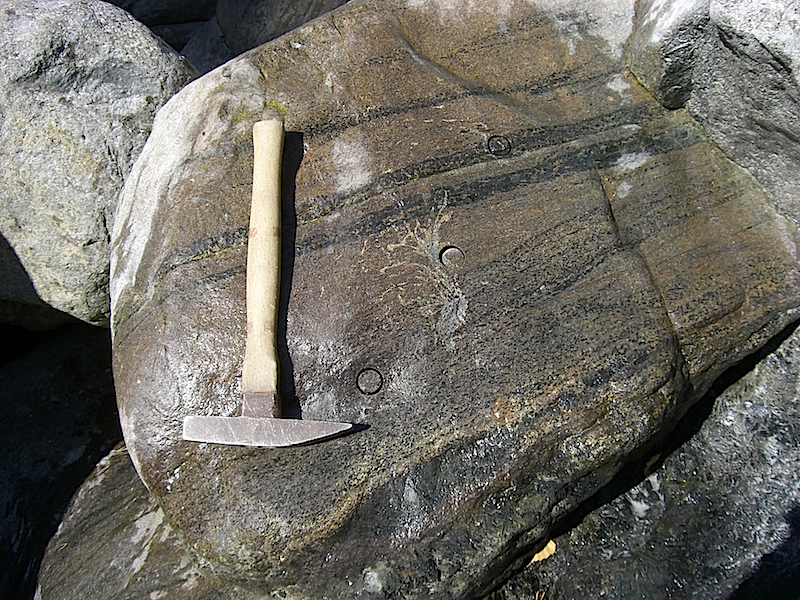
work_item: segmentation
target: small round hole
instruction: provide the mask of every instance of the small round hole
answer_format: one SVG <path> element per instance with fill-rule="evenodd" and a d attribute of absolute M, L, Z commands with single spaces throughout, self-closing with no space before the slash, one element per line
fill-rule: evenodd
<path fill-rule="evenodd" d="M 495 156 L 504 156 L 509 154 L 511 150 L 511 145 L 510 141 L 507 137 L 499 135 L 491 136 L 487 141 L 487 148 L 490 153 Z"/>
<path fill-rule="evenodd" d="M 383 378 L 379 371 L 370 367 L 361 370 L 357 377 L 357 386 L 360 392 L 366 395 L 371 395 L 377 393 L 382 388 L 383 382 Z"/>
<path fill-rule="evenodd" d="M 455 246 L 446 246 L 440 251 L 439 256 L 440 262 L 447 268 L 453 270 L 461 268 L 463 266 L 465 259 L 465 254 L 461 249 Z"/>

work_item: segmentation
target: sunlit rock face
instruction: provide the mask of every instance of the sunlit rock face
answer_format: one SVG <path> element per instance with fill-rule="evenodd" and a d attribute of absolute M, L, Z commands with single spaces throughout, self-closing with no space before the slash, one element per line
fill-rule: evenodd
<path fill-rule="evenodd" d="M 355 2 L 243 56 L 187 86 L 158 113 L 151 137 L 125 185 L 113 232 L 111 292 L 115 379 L 125 439 L 135 465 L 172 525 L 197 552 L 233 581 L 299 598 L 418 597 L 465 598 L 487 592 L 531 558 L 553 523 L 607 482 L 622 465 L 673 424 L 726 367 L 741 359 L 794 319 L 799 300 L 795 228 L 774 206 L 754 179 L 723 156 L 684 110 L 666 110 L 626 72 L 623 53 L 634 22 L 633 3 L 452 3 L 443 2 Z M 245 266 L 255 120 L 279 113 L 287 128 L 283 169 L 283 254 L 279 336 L 282 390 L 290 416 L 369 425 L 353 435 L 294 449 L 238 448 L 181 441 L 181 423 L 186 415 L 236 415 L 245 338 Z"/>
<path fill-rule="evenodd" d="M 700 122 L 711 139 L 730 158 L 751 172 L 785 215 L 797 222 L 800 216 L 800 46 L 797 41 L 800 30 L 800 13 L 796 3 L 789 0 L 672 0 L 662 1 L 644 0 L 637 5 L 636 27 L 629 46 L 629 65 L 635 76 L 665 105 L 674 108 L 685 106 L 691 115 Z"/>
<path fill-rule="evenodd" d="M 5 58 L 0 65 L 0 288 L 0 321 L 43 330 L 75 318 L 92 324 L 109 327 L 109 237 L 117 201 L 125 179 L 148 136 L 156 110 L 197 74 L 194 69 L 148 30 L 123 11 L 102 1 L 84 0 L 49 2 L 38 0 L 6 0 L 0 7 L 0 53 Z"/>
<path fill-rule="evenodd" d="M 532 565 L 491 595 L 489 600 L 526 600 L 544 592 L 547 598 L 603 597 L 621 600 L 634 597 L 663 599 L 681 597 L 689 590 L 697 597 L 754 600 L 765 597 L 790 598 L 796 595 L 800 487 L 796 465 L 800 455 L 797 366 L 800 359 L 800 338 L 795 323 L 754 356 L 722 376 L 709 393 L 689 411 L 668 445 L 626 467 L 618 480 L 637 483 L 612 501 L 610 486 L 594 499 L 595 510 L 569 519 L 574 528 L 555 539 L 556 551 L 552 558 Z M 598 507 L 602 497 L 609 502 Z"/>

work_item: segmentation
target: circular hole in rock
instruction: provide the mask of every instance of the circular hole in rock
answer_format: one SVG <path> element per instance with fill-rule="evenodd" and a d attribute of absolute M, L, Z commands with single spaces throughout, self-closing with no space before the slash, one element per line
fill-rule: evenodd
<path fill-rule="evenodd" d="M 465 259 L 465 254 L 459 247 L 450 245 L 452 246 L 446 246 L 440 251 L 439 256 L 440 262 L 447 268 L 453 270 L 459 269 L 463 266 Z"/>
<path fill-rule="evenodd" d="M 370 367 L 361 370 L 357 377 L 357 387 L 363 394 L 370 395 L 377 393 L 382 388 L 383 382 L 383 378 L 379 371 Z"/>

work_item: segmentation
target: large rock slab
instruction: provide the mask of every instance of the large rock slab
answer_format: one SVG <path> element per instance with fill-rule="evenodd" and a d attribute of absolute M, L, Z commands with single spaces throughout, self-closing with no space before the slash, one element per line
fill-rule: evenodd
<path fill-rule="evenodd" d="M 63 315 L 48 315 L 41 307 L 41 300 L 61 312 L 90 323 L 107 326 L 110 311 L 108 293 L 108 241 L 118 194 L 149 133 L 155 111 L 194 76 L 193 68 L 126 13 L 104 2 L 88 0 L 8 0 L 0 9 L 0 52 L 4 58 L 0 66 L 0 103 L 3 108 L 0 120 L 0 234 L 10 249 L 0 248 L 0 267 L 13 271 L 18 260 L 27 275 L 12 287 L 4 283 L 0 300 L 8 301 L 12 307 L 0 313 L 9 321 L 26 326 L 25 308 L 37 312 L 30 325 L 42 327 L 64 321 Z M 0 279 L 12 279 L 3 272 Z"/>
<path fill-rule="evenodd" d="M 793 0 L 726 0 L 660 1 L 644 0 L 637 5 L 637 28 L 631 43 L 630 66 L 635 75 L 668 107 L 685 106 L 704 127 L 711 139 L 731 158 L 754 174 L 787 216 L 800 221 L 800 46 L 800 7 Z"/>
<path fill-rule="evenodd" d="M 625 73 L 623 51 L 633 23 L 633 3 L 474 5 L 456 11 L 446 3 L 360 2 L 325 16 L 192 82 L 158 113 L 152 135 L 126 184 L 114 230 L 112 292 L 115 378 L 126 445 L 143 479 L 192 548 L 233 580 L 292 597 L 475 597 L 490 590 L 527 561 L 553 524 L 597 490 L 697 400 L 725 368 L 754 350 L 795 317 L 800 300 L 794 226 L 776 210 L 755 180 L 724 157 L 684 111 L 667 111 Z M 321 444 L 285 450 L 247 449 L 181 442 L 181 421 L 188 414 L 235 414 L 244 344 L 244 275 L 252 163 L 251 124 L 278 111 L 285 119 L 283 289 L 281 316 L 282 390 L 294 415 L 369 424 L 365 431 Z"/>
<path fill-rule="evenodd" d="M 765 357 L 733 384 L 708 396 L 692 410 L 694 421 L 705 418 L 690 440 L 667 457 L 655 455 L 649 463 L 636 464 L 641 482 L 623 495 L 587 515 L 575 529 L 556 538 L 556 553 L 546 561 L 536 563 L 493 595 L 491 600 L 521 600 L 535 597 L 537 590 L 549 600 L 600 597 L 612 599 L 700 597 L 710 599 L 797 598 L 800 548 L 798 513 L 800 482 L 797 464 L 800 459 L 800 416 L 798 368 L 800 359 L 800 334 L 794 330 L 775 351 Z M 651 464 L 660 458 L 664 462 L 656 468 Z"/>
<path fill-rule="evenodd" d="M 566 522 L 581 521 L 576 528 L 555 538 L 556 552 L 548 561 L 534 563 L 489 596 L 490 600 L 529 600 L 543 593 L 550 599 L 603 596 L 611 598 L 674 598 L 687 589 L 706 598 L 744 598 L 792 598 L 798 569 L 798 453 L 797 368 L 800 335 L 793 331 L 775 351 L 747 359 L 744 365 L 729 370 L 742 377 L 726 388 L 727 374 L 689 412 L 663 450 L 625 467 L 621 474 L 586 504 L 598 503 L 633 476 L 641 483 L 588 515 L 571 515 Z M 150 493 L 141 482 L 123 446 L 103 459 L 75 496 L 57 532 L 48 545 L 38 577 L 36 600 L 72 598 L 107 600 L 162 597 L 191 599 L 210 598 L 257 600 L 268 596 L 221 579 L 189 553 Z"/>

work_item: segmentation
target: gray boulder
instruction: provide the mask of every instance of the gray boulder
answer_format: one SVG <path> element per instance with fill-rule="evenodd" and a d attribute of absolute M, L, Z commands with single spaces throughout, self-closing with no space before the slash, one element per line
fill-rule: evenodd
<path fill-rule="evenodd" d="M 39 296 L 31 281 L 30 277 L 23 266 L 14 250 L 4 238 L 0 235 L 0 297 L 0 324 L 24 324 L 25 328 L 31 331 L 45 331 L 75 320 L 73 317 L 54 308 L 43 301 Z"/>
<path fill-rule="evenodd" d="M 223 33 L 215 16 L 198 28 L 188 40 L 181 50 L 181 54 L 201 73 L 206 73 L 233 58 L 234 54 L 230 49 Z"/>
<path fill-rule="evenodd" d="M 49 339 L 0 368 L 0 508 L 0 556 L 3 566 L 0 576 L 0 598 L 28 598 L 32 595 L 39 563 L 47 543 L 55 531 L 70 499 L 97 463 L 121 439 L 111 371 L 111 346 L 109 331 L 80 323 L 49 334 Z M 15 340 L 5 329 L 4 340 L 9 344 Z"/>
<path fill-rule="evenodd" d="M 158 113 L 152 135 L 126 183 L 112 237 L 112 294 L 115 374 L 123 430 L 133 462 L 170 522 L 196 552 L 232 581 L 295 598 L 414 597 L 467 598 L 487 593 L 523 566 L 556 524 L 665 433 L 728 367 L 759 347 L 796 317 L 800 299 L 794 225 L 776 210 L 759 184 L 719 152 L 685 111 L 667 111 L 625 73 L 624 49 L 634 23 L 633 3 L 523 3 L 506 8 L 484 3 L 455 9 L 446 1 L 409 4 L 397 1 L 352 3 L 232 61 L 183 89 Z M 368 424 L 369 429 L 325 443 L 283 450 L 227 447 L 181 441 L 181 421 L 189 414 L 235 415 L 244 343 L 245 260 L 251 185 L 253 121 L 277 113 L 285 117 L 283 291 L 280 330 L 282 392 L 293 416 Z"/>
<path fill-rule="evenodd" d="M 197 29 L 182 48 L 181 53 L 202 73 L 206 73 L 223 64 L 235 56 L 277 37 L 316 17 L 344 4 L 347 0 L 325 0 L 321 2 L 313 0 L 250 0 L 246 2 L 221 0 L 217 4 L 217 13 L 206 23 Z"/>
<path fill-rule="evenodd" d="M 2 311 L 4 317 L 26 325 L 25 307 L 31 306 L 38 316 L 30 320 L 35 327 L 64 320 L 58 313 L 40 318 L 42 301 L 56 310 L 89 323 L 107 325 L 109 314 L 108 285 L 108 237 L 119 191 L 147 137 L 156 111 L 166 100 L 192 78 L 195 71 L 140 24 L 124 12 L 104 2 L 85 0 L 49 2 L 42 0 L 8 0 L 0 9 L 0 52 L 4 57 L 0 69 L 0 231 L 9 248 L 0 265 L 14 271 L 16 260 L 27 275 L 12 286 L 2 284 L 3 300 L 13 308 Z"/>
<path fill-rule="evenodd" d="M 749 170 L 760 182 L 785 214 L 796 221 L 800 220 L 800 65 L 800 13 L 794 1 L 764 2 L 760 0 L 704 0 L 693 2 L 644 0 L 638 4 L 636 32 L 631 42 L 630 67 L 638 79 L 668 107 L 685 106 L 704 127 L 713 141 L 732 159 Z"/>
<path fill-rule="evenodd" d="M 543 592 L 548 600 L 602 597 L 612 599 L 646 598 L 655 600 L 671 598 L 747 599 L 800 597 L 797 586 L 800 575 L 800 474 L 796 468 L 800 457 L 800 333 L 794 330 L 776 350 L 759 362 L 749 361 L 742 369 L 752 369 L 728 387 L 722 389 L 700 402 L 685 425 L 702 422 L 700 429 L 670 456 L 656 454 L 635 466 L 640 483 L 611 502 L 590 513 L 577 527 L 555 539 L 556 552 L 551 558 L 534 564 L 492 596 L 490 600 L 524 600 Z"/>
<path fill-rule="evenodd" d="M 155 499 L 142 484 L 123 446 L 119 446 L 99 462 L 95 470 L 74 496 L 59 528 L 47 547 L 36 586 L 35 600 L 149 600 L 155 598 L 168 598 L 172 600 L 267 600 L 263 594 L 223 581 L 193 557 L 182 544 L 178 532 L 171 528 Z"/>
<path fill-rule="evenodd" d="M 201 29 L 208 23 L 201 20 L 183 23 L 150 26 L 151 31 L 160 37 L 177 51 L 181 51 L 189 40 Z"/>

